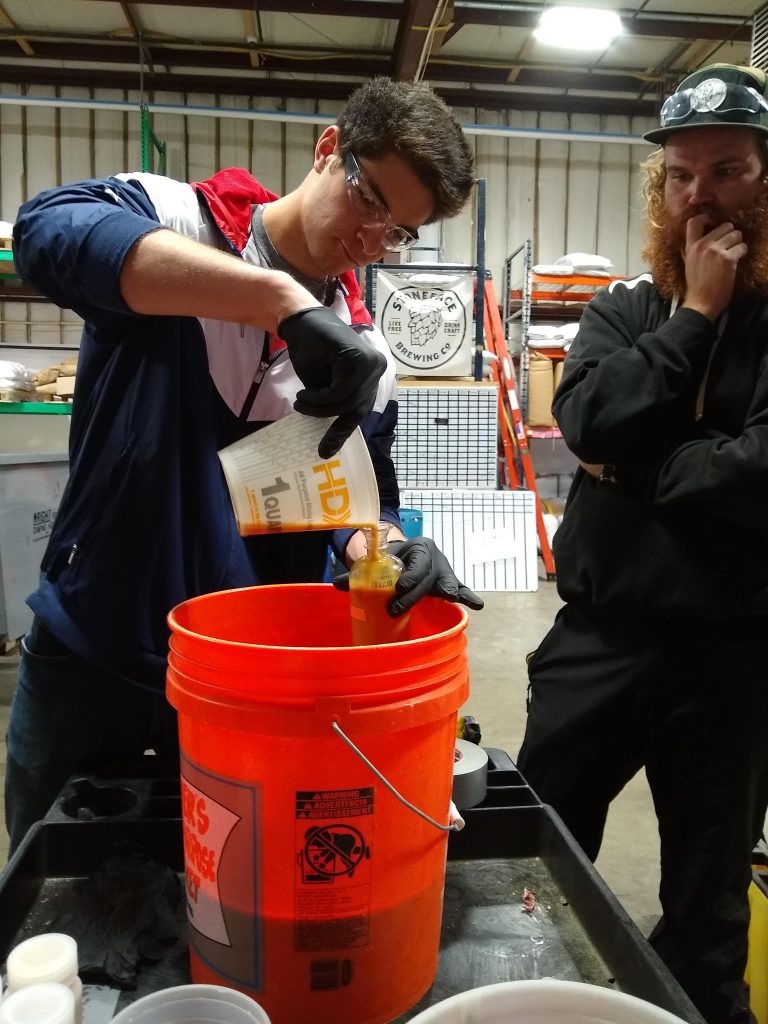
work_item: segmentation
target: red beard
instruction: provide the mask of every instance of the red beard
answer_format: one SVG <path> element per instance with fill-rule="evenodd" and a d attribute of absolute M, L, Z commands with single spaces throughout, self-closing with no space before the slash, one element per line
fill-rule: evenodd
<path fill-rule="evenodd" d="M 656 288 L 664 298 L 670 300 L 675 296 L 684 297 L 686 292 L 685 264 L 683 254 L 685 250 L 687 220 L 701 213 L 709 213 L 714 224 L 726 220 L 725 215 L 714 215 L 712 210 L 693 208 L 680 215 L 672 215 L 664 209 L 654 218 L 646 218 L 646 243 L 642 255 L 650 267 Z M 728 218 L 742 233 L 743 240 L 747 245 L 747 255 L 739 261 L 736 273 L 734 296 L 754 291 L 768 296 L 768 203 L 762 201 Z"/>

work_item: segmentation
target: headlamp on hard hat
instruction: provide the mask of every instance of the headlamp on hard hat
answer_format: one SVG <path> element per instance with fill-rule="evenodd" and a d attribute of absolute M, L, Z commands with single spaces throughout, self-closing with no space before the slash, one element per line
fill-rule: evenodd
<path fill-rule="evenodd" d="M 693 72 L 680 82 L 675 93 L 666 100 L 661 108 L 659 126 L 645 133 L 643 137 L 650 142 L 663 144 L 667 137 L 673 133 L 705 127 L 738 127 L 753 128 L 763 133 L 768 133 L 768 85 L 765 71 L 758 68 L 716 63 Z"/>
<path fill-rule="evenodd" d="M 693 88 L 689 88 L 676 93 L 669 97 L 662 106 L 660 114 L 661 128 L 685 121 L 694 113 L 711 113 L 716 117 L 728 118 L 736 114 L 756 114 L 762 111 L 768 112 L 768 101 L 752 87 L 734 83 L 729 83 L 717 78 L 708 78 Z"/>

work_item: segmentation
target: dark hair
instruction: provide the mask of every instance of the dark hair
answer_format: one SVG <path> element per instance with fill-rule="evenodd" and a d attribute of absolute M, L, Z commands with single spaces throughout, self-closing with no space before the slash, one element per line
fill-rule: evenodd
<path fill-rule="evenodd" d="M 474 161 L 472 151 L 456 117 L 441 98 L 426 83 L 413 83 L 380 77 L 371 80 L 354 90 L 337 118 L 342 159 L 352 150 L 356 155 L 372 159 L 394 153 L 407 162 L 434 198 L 435 206 L 428 223 L 458 214 L 468 200 L 474 181 Z"/>

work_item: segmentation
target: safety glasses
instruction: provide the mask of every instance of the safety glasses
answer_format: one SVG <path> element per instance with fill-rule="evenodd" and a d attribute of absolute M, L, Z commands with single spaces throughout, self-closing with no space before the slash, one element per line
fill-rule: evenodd
<path fill-rule="evenodd" d="M 661 128 L 685 121 L 695 113 L 711 113 L 714 117 L 749 124 L 750 120 L 749 115 L 768 113 L 768 101 L 754 88 L 740 84 L 726 82 L 716 78 L 709 78 L 692 88 L 683 90 L 669 97 L 662 106 L 660 116 Z"/>
<path fill-rule="evenodd" d="M 345 158 L 344 164 L 348 196 L 363 225 L 367 227 L 382 227 L 382 246 L 389 251 L 402 251 L 410 248 L 418 242 L 418 233 L 410 231 L 393 223 L 389 212 L 366 180 L 354 154 L 350 151 Z"/>

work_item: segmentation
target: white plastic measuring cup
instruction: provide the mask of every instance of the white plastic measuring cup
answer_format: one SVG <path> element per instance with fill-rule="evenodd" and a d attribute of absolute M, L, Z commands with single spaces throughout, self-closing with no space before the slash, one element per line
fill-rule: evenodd
<path fill-rule="evenodd" d="M 113 1018 L 112 1024 L 270 1024 L 269 1018 L 263 1009 L 247 995 L 223 986 L 200 984 L 190 984 L 157 991 L 136 1001 L 124 1009 Z"/>
<path fill-rule="evenodd" d="M 376 523 L 379 517 L 379 498 L 374 470 L 361 430 L 357 428 L 336 455 L 327 460 L 319 459 L 317 446 L 332 420 L 328 418 L 313 418 L 293 413 L 223 449 L 219 453 L 241 535 L 364 526 Z"/>

